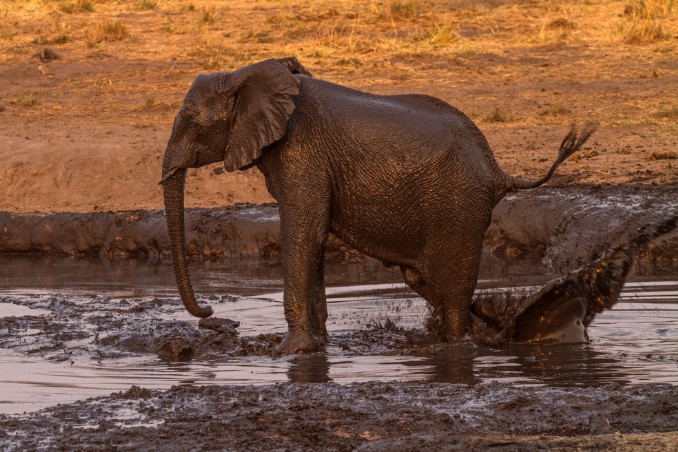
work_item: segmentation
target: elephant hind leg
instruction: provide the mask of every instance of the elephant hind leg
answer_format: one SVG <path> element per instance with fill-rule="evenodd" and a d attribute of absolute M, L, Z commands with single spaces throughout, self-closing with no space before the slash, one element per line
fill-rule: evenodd
<path fill-rule="evenodd" d="M 439 309 L 442 332 L 448 340 L 463 337 L 468 333 L 471 325 L 471 302 L 477 283 L 482 242 L 478 242 L 477 247 L 469 246 L 459 258 L 435 268 L 430 277 L 430 282 L 433 306 Z"/>
<path fill-rule="evenodd" d="M 408 286 L 428 302 L 430 307 L 430 311 L 429 316 L 426 321 L 426 330 L 444 339 L 446 335 L 442 327 L 443 323 L 442 305 L 438 302 L 438 298 L 434 297 L 434 293 L 431 287 L 419 270 L 411 267 L 401 265 L 400 267 L 404 280 Z"/>
<path fill-rule="evenodd" d="M 421 271 L 413 267 L 401 266 L 401 270 L 406 284 L 430 303 L 432 310 L 431 317 L 427 323 L 427 329 L 448 340 L 462 337 L 467 334 L 471 323 L 470 305 L 477 282 L 482 242 L 478 241 L 477 245 L 459 251 L 455 258 L 449 258 L 429 266 Z"/>
<path fill-rule="evenodd" d="M 420 271 L 412 267 L 401 265 L 400 267 L 404 280 L 408 286 L 427 301 L 432 302 L 433 298 L 430 286 L 426 281 Z"/>

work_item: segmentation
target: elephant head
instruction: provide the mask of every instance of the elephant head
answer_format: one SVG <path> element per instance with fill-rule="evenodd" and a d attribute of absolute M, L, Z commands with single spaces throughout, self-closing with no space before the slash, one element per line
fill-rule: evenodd
<path fill-rule="evenodd" d="M 250 168 L 262 154 L 263 149 L 282 138 L 286 134 L 288 119 L 295 109 L 293 97 L 299 94 L 299 82 L 287 64 L 288 60 L 268 60 L 231 72 L 222 72 L 198 76 L 192 84 L 176 117 L 164 157 L 162 169 L 162 180 L 166 218 L 168 226 L 172 260 L 179 291 L 185 306 L 190 313 L 199 317 L 209 317 L 212 313 L 211 307 L 202 307 L 197 304 L 191 285 L 186 262 L 184 219 L 184 189 L 187 169 L 222 161 L 226 170 L 230 172 Z"/>

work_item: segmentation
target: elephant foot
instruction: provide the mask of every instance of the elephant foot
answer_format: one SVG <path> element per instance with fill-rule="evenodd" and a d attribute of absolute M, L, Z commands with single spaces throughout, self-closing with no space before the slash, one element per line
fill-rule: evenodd
<path fill-rule="evenodd" d="M 322 345 L 324 346 L 328 344 L 330 339 L 329 340 L 329 335 L 325 327 L 323 326 L 321 329 L 319 337 L 319 339 Z"/>
<path fill-rule="evenodd" d="M 281 354 L 291 354 L 308 353 L 318 351 L 326 343 L 327 339 L 324 340 L 306 332 L 288 332 L 282 342 L 275 351 Z"/>

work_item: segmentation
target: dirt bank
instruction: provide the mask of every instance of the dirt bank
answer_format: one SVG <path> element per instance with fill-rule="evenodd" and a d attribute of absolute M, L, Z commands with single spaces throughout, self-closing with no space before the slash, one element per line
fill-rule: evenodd
<path fill-rule="evenodd" d="M 487 232 L 485 242 L 486 257 L 502 261 L 518 258 L 538 260 L 543 258 L 555 270 L 564 271 L 591 259 L 607 248 L 638 221 L 649 218 L 665 218 L 678 211 L 678 190 L 670 187 L 641 188 L 606 187 L 591 189 L 561 189 L 547 188 L 510 195 L 495 208 L 492 223 Z M 148 258 L 156 260 L 167 256 L 169 248 L 163 211 L 128 211 L 122 212 L 38 214 L 0 213 L 0 253 L 28 253 L 48 255 L 99 256 L 109 259 L 128 258 Z M 208 209 L 188 209 L 186 216 L 186 228 L 188 251 L 194 258 L 219 259 L 250 257 L 279 260 L 279 220 L 276 206 L 239 205 L 232 207 Z M 678 234 L 674 232 L 652 244 L 637 261 L 663 265 L 677 264 L 678 260 Z M 328 242 L 328 254 L 331 259 L 349 260 L 364 258 L 334 237 Z"/>
<path fill-rule="evenodd" d="M 576 448 L 671 450 L 678 440 L 675 427 L 678 422 L 678 386 L 657 385 L 626 388 L 615 385 L 592 388 L 569 388 L 553 389 L 516 387 L 498 383 L 475 386 L 423 383 L 388 383 L 373 382 L 344 386 L 333 384 L 287 384 L 259 387 L 212 386 L 206 387 L 174 387 L 167 391 L 151 391 L 137 387 L 110 396 L 47 409 L 37 413 L 16 417 L 0 416 L 0 446 L 5 450 L 45 449 L 98 450 L 150 448 L 170 451 L 211 449 L 242 450 L 420 450 L 424 449 L 445 450 L 569 450 Z"/>

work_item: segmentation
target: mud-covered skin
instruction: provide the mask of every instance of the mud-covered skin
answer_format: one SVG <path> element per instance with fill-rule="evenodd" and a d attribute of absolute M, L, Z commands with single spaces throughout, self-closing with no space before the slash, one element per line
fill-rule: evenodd
<path fill-rule="evenodd" d="M 187 169 L 222 161 L 227 171 L 242 170 L 256 164 L 265 176 L 268 190 L 279 203 L 284 273 L 284 308 L 289 331 L 279 350 L 284 353 L 315 352 L 328 341 L 325 324 L 327 317 L 324 282 L 324 247 L 331 232 L 360 252 L 401 269 L 406 283 L 433 306 L 446 339 L 465 336 L 470 326 L 469 304 L 477 281 L 483 238 L 489 225 L 493 207 L 510 191 L 537 187 L 548 181 L 558 166 L 584 144 L 596 128 L 588 126 L 578 135 L 573 127 L 562 142 L 557 157 L 546 175 L 533 181 L 511 176 L 500 169 L 483 134 L 465 114 L 439 99 L 422 95 L 382 96 L 361 92 L 303 75 L 293 75 L 295 63 L 282 66 L 278 60 L 266 60 L 232 72 L 201 75 L 194 81 L 177 116 L 162 164 L 162 180 L 172 256 L 179 291 L 187 310 L 197 317 L 211 316 L 212 310 L 196 303 L 186 264 L 184 213 L 184 189 Z"/>
<path fill-rule="evenodd" d="M 642 250 L 654 239 L 675 230 L 678 219 L 678 214 L 663 221 L 657 220 L 628 228 L 627 237 L 619 244 L 606 250 L 600 258 L 565 276 L 549 281 L 537 292 L 521 297 L 509 293 L 475 296 L 471 308 L 473 319 L 472 336 L 476 341 L 497 344 L 513 342 L 551 342 L 572 343 L 588 341 L 586 329 L 596 315 L 615 305 L 636 256 Z"/>

